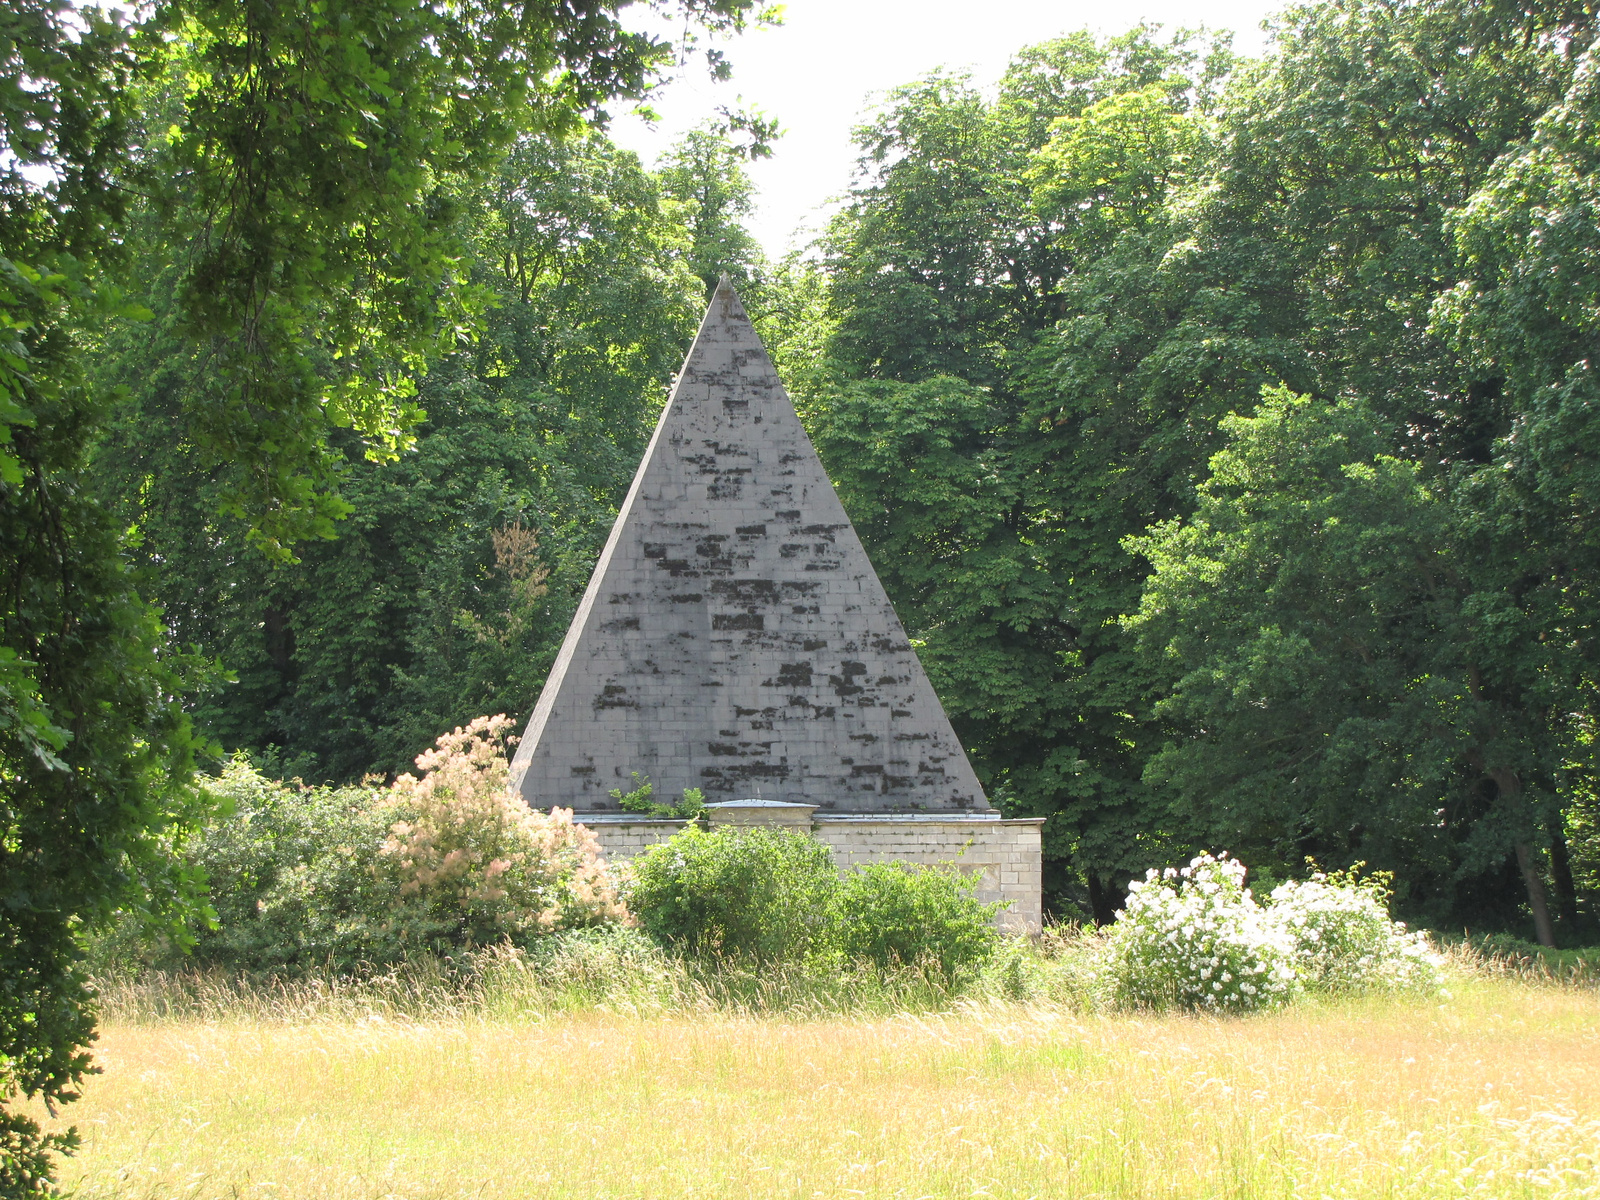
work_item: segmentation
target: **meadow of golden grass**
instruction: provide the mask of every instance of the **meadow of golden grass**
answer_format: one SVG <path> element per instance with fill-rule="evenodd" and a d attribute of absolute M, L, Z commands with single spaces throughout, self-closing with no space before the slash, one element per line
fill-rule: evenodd
<path fill-rule="evenodd" d="M 1600 1196 L 1600 999 L 1594 991 L 1487 980 L 1462 983 L 1445 1002 L 1374 1000 L 1308 1005 L 1250 1018 L 1095 1016 L 1027 1007 L 974 1006 L 939 1016 L 797 1020 L 695 1014 L 681 1019 L 594 1013 L 514 1020 L 230 1020 L 107 1025 L 96 1053 L 103 1070 L 68 1114 L 85 1136 L 80 1156 L 64 1164 L 63 1184 L 80 1197 L 585 1197 L 1269 1197 Z"/>

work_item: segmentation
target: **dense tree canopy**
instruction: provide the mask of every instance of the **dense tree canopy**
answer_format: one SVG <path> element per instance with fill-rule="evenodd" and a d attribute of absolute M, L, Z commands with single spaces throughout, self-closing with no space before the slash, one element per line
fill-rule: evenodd
<path fill-rule="evenodd" d="M 486 306 L 477 338 L 433 359 L 416 395 L 428 414 L 399 461 L 372 463 L 355 436 L 337 436 L 339 498 L 350 509 L 336 539 L 303 543 L 289 564 L 259 553 L 248 541 L 248 525 L 224 510 L 225 481 L 199 463 L 184 440 L 185 409 L 206 394 L 207 376 L 177 353 L 183 316 L 175 305 L 115 333 L 105 384 L 122 386 L 127 397 L 95 457 L 108 502 L 140 536 L 135 555 L 148 564 L 173 637 L 221 658 L 238 681 L 200 702 L 195 715 L 224 744 L 265 754 L 276 770 L 318 781 L 397 771 L 462 712 L 520 711 L 538 687 L 651 428 L 663 391 L 698 317 L 699 285 L 689 269 L 691 233 L 677 209 L 634 157 L 592 134 L 555 144 L 531 137 L 518 142 L 493 176 L 458 201 L 455 234 L 466 249 L 458 265 Z M 138 486 L 148 476 L 167 481 L 159 490 Z"/>
<path fill-rule="evenodd" d="M 734 275 L 989 791 L 1008 813 L 1046 816 L 1047 899 L 1057 912 L 1111 919 L 1129 877 L 1205 847 L 1234 849 L 1267 877 L 1361 862 L 1395 873 L 1400 902 L 1420 920 L 1573 939 L 1591 933 L 1600 869 L 1595 703 L 1600 670 L 1600 389 L 1600 73 L 1593 6 L 1581 0 L 1319 0 L 1285 9 L 1261 60 L 1239 60 L 1222 34 L 1141 27 L 1113 39 L 1078 33 L 1022 49 L 994 88 L 944 70 L 892 91 L 858 130 L 859 168 L 838 217 L 810 252 L 770 265 L 745 227 L 756 196 L 741 163 L 772 141 L 772 121 L 724 113 L 650 168 L 608 142 L 593 117 L 610 98 L 639 96 L 675 50 L 624 28 L 613 5 L 176 2 L 141 10 L 140 25 L 54 0 L 17 0 L 0 19 L 0 537 L 6 584 L 0 647 L 0 1094 L 70 1098 L 93 1025 L 75 955 L 84 930 L 120 908 L 179 931 L 205 898 L 171 853 L 205 802 L 193 770 L 240 750 L 274 774 L 338 783 L 396 770 L 439 733 L 485 711 L 526 714 L 572 612 L 713 280 Z M 15 1113 L 0 1124 L 3 1193 L 42 1187 L 51 1145 Z M 691 24 L 736 28 L 752 10 L 745 0 L 686 0 Z"/>
<path fill-rule="evenodd" d="M 1045 843 L 1059 902 L 1077 890 L 1107 920 L 1121 875 L 1200 844 L 1252 845 L 1267 873 L 1293 871 L 1305 856 L 1393 868 L 1415 913 L 1452 924 L 1529 920 L 1541 935 L 1544 878 L 1574 930 L 1579 909 L 1566 841 L 1593 796 L 1587 490 L 1593 253 L 1591 12 L 1585 5 L 1346 2 L 1288 9 L 1267 58 L 1240 64 L 1207 38 L 1140 31 L 1109 44 L 1072 38 L 1024 52 L 992 97 L 944 74 L 900 90 L 860 135 L 864 168 L 821 267 L 832 313 L 825 367 L 805 377 L 806 405 L 825 455 L 991 789 L 1014 811 L 1050 815 Z M 1326 510 L 1339 535 L 1302 527 Z"/>

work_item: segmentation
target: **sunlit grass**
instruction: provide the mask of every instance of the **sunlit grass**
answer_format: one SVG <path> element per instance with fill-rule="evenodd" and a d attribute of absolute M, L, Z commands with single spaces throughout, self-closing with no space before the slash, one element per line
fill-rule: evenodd
<path fill-rule="evenodd" d="M 701 1006 L 688 1015 L 577 1012 L 493 1018 L 480 1009 L 420 1020 L 334 1014 L 286 1020 L 263 1010 L 207 1019 L 108 1024 L 96 1055 L 104 1070 L 71 1113 L 86 1141 L 63 1180 L 82 1197 L 961 1197 L 1600 1196 L 1600 1002 L 1593 991 L 1488 980 L 1463 982 L 1446 1002 L 1372 1000 L 1310 1005 L 1247 1019 L 1084 1015 L 1050 1008 L 978 1003 L 939 1015 L 856 1019 L 729 1016 Z"/>

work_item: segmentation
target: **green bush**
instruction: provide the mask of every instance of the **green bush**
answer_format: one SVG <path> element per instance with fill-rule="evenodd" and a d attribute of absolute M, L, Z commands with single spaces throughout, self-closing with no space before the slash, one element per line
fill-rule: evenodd
<path fill-rule="evenodd" d="M 651 817 L 692 819 L 701 815 L 705 809 L 704 793 L 698 788 L 683 788 L 680 801 L 676 804 L 665 804 L 653 800 L 654 786 L 648 778 L 635 770 L 630 776 L 635 788 L 625 792 L 620 787 L 611 789 L 610 796 L 617 800 L 623 811 Z"/>
<path fill-rule="evenodd" d="M 199 931 L 192 958 L 199 964 L 255 973 L 298 974 L 325 968 L 341 972 L 394 961 L 403 955 L 403 932 L 387 916 L 400 906 L 399 879 L 379 869 L 379 855 L 390 823 L 374 788 L 301 787 L 267 779 L 242 759 L 232 762 L 211 788 L 231 811 L 208 826 L 190 849 L 190 858 L 205 870 L 217 919 L 215 928 Z"/>
<path fill-rule="evenodd" d="M 691 824 L 668 840 L 650 848 L 634 862 L 628 904 L 647 932 L 663 944 L 694 953 L 771 962 L 796 961 L 831 950 L 831 916 L 838 880 L 828 847 L 807 836 L 779 829 L 722 827 L 708 833 Z"/>
<path fill-rule="evenodd" d="M 260 975 L 365 974 L 423 956 L 451 958 L 464 950 L 505 942 L 523 946 L 550 932 L 624 920 L 627 916 L 592 832 L 572 822 L 570 811 L 536 812 L 508 789 L 503 739 L 507 718 L 481 718 L 440 738 L 435 748 L 418 757 L 419 776 L 403 775 L 390 787 L 306 787 L 267 779 L 241 758 L 209 785 L 225 815 L 213 821 L 185 851 L 208 878 L 216 926 L 199 932 L 191 959 L 169 945 L 143 946 L 122 930 L 99 945 L 93 964 L 99 973 L 143 965 L 216 967 Z"/>
<path fill-rule="evenodd" d="M 993 916 L 1001 905 L 980 903 L 974 895 L 975 882 L 948 865 L 929 868 L 894 862 L 860 866 L 840 883 L 836 905 L 839 949 L 846 955 L 888 969 L 897 965 L 915 965 L 934 970 L 948 981 L 982 966 L 992 957 L 1000 938 Z"/>
<path fill-rule="evenodd" d="M 949 983 L 973 973 L 990 960 L 1001 938 L 993 922 L 997 906 L 976 900 L 972 884 L 952 866 L 925 868 L 895 863 L 864 866 L 840 879 L 827 846 L 805 835 L 777 829 L 722 827 L 708 833 L 693 824 L 636 859 L 627 903 L 646 931 L 664 945 L 702 956 L 753 960 L 766 964 L 848 959 L 886 970 L 904 966 L 929 971 Z"/>

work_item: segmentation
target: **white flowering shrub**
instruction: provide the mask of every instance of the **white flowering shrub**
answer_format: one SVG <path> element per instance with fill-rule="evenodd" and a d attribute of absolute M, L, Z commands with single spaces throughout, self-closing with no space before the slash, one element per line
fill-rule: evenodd
<path fill-rule="evenodd" d="M 1441 988 L 1443 960 L 1431 949 L 1425 936 L 1388 917 L 1385 877 L 1357 878 L 1353 873 L 1329 875 L 1318 872 L 1307 881 L 1283 883 L 1272 891 L 1267 912 L 1270 920 L 1294 943 L 1298 975 L 1309 988 L 1329 992 L 1360 992 L 1382 990 L 1436 992 Z"/>
<path fill-rule="evenodd" d="M 1214 1012 L 1243 1012 L 1270 1006 L 1292 997 L 1298 986 L 1295 946 L 1282 925 L 1270 919 L 1245 886 L 1245 866 L 1225 854 L 1202 854 L 1181 869 L 1150 870 L 1144 881 L 1132 881 L 1125 906 L 1108 937 L 1107 979 L 1113 999 L 1120 1004 L 1153 1008 L 1177 1007 Z"/>

